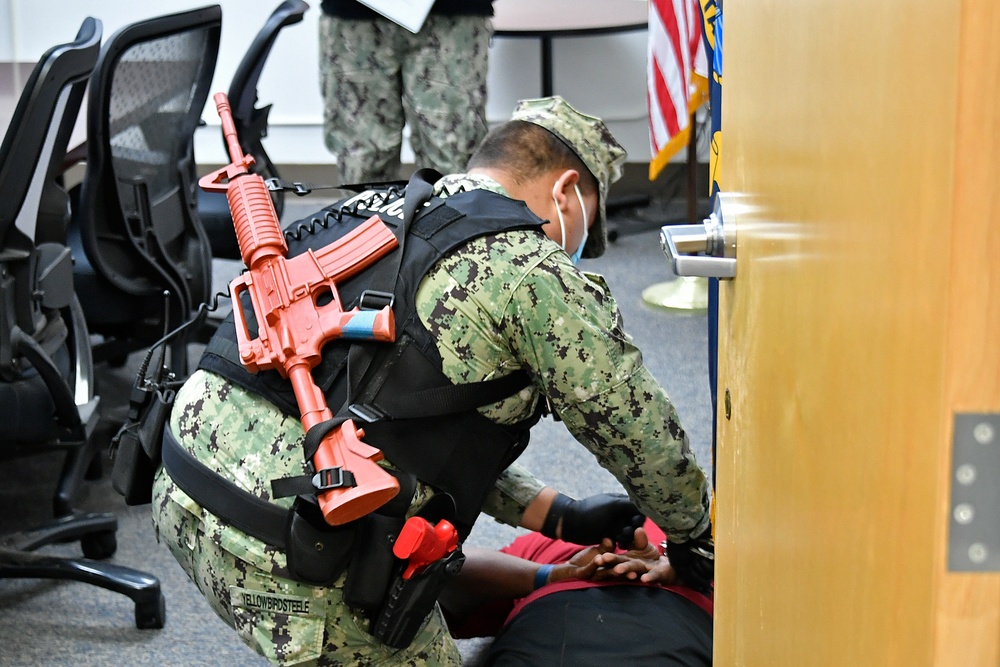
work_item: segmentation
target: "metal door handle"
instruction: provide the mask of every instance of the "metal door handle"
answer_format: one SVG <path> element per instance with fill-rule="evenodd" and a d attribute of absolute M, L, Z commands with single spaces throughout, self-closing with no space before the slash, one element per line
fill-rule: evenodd
<path fill-rule="evenodd" d="M 716 197 L 716 203 L 713 212 L 702 224 L 686 225 L 671 225 L 662 227 L 660 235 L 662 250 L 670 261 L 676 275 L 681 276 L 711 277 L 730 280 L 736 276 L 736 253 L 735 230 L 725 230 L 722 212 L 725 195 L 719 193 Z"/>

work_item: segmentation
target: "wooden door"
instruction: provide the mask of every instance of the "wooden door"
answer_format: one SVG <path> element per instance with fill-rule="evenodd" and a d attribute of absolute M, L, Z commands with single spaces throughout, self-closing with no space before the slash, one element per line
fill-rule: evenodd
<path fill-rule="evenodd" d="M 1000 574 L 951 572 L 947 558 L 953 420 L 956 413 L 1000 413 L 1000 4 L 993 0 L 836 0 L 748 0 L 725 5 L 721 185 L 737 203 L 724 213 L 726 229 L 737 233 L 738 276 L 721 286 L 717 482 L 716 664 L 760 666 L 1000 665 Z M 996 511 L 982 519 L 1000 523 Z"/>

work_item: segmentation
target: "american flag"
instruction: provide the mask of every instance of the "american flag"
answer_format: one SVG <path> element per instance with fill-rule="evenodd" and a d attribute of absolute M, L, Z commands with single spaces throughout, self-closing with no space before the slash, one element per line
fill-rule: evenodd
<path fill-rule="evenodd" d="M 650 132 L 651 156 L 649 179 L 654 180 L 676 152 L 687 144 L 690 134 L 690 115 L 706 100 L 708 66 L 703 38 L 702 11 L 698 0 L 650 0 L 648 30 L 647 96 Z"/>

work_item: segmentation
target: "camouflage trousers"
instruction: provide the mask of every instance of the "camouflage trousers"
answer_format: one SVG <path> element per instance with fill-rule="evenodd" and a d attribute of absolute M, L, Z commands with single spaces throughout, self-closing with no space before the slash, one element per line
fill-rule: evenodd
<path fill-rule="evenodd" d="M 417 167 L 432 167 L 446 174 L 464 171 L 468 159 L 488 130 L 485 115 L 487 66 L 492 27 L 489 17 L 430 15 L 418 35 L 388 20 L 348 20 L 320 15 L 320 83 L 324 104 L 324 138 L 327 147 L 336 157 L 342 183 L 374 182 L 399 179 L 400 154 L 404 124 L 410 124 L 410 141 Z"/>
<path fill-rule="evenodd" d="M 367 633 L 368 621 L 351 610 L 342 600 L 343 577 L 328 587 L 312 586 L 279 576 L 232 552 L 242 550 L 239 541 L 230 545 L 216 518 L 198 506 L 178 488 L 161 468 L 154 485 L 153 518 L 159 539 L 163 541 L 219 617 L 236 630 L 243 642 L 275 664 L 324 667 L 330 666 L 371 667 L 379 666 L 460 667 L 461 657 L 438 608 L 430 615 L 408 649 L 394 650 L 378 642 Z"/>

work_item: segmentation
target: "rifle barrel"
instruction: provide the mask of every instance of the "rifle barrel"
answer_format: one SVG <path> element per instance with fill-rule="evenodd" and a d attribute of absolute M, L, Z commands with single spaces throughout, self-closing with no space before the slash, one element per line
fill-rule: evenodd
<path fill-rule="evenodd" d="M 240 164 L 243 162 L 244 156 L 239 140 L 228 99 L 225 93 L 219 92 L 214 95 L 214 99 L 221 122 L 223 133 L 230 157 L 233 163 Z"/>

